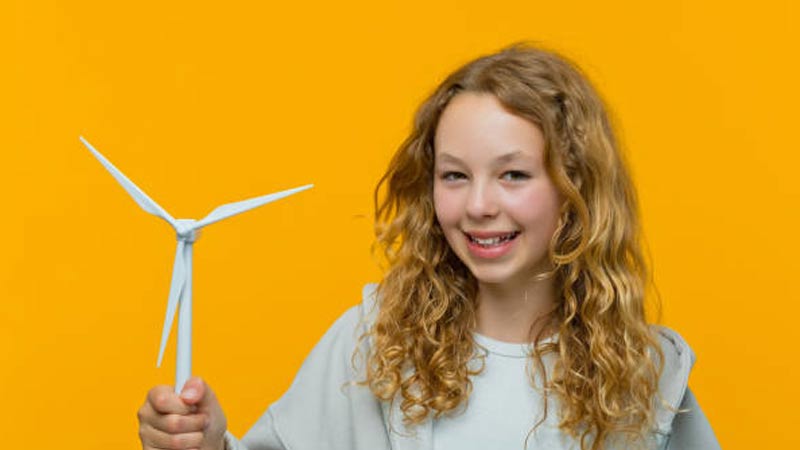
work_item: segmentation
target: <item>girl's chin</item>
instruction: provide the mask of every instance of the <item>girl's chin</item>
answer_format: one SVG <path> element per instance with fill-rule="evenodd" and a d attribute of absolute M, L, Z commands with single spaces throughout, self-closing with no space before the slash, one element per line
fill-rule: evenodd
<path fill-rule="evenodd" d="M 520 278 L 507 273 L 503 273 L 499 271 L 481 270 L 473 270 L 472 273 L 478 282 L 478 283 L 493 286 L 500 286 L 513 283 L 515 280 L 519 280 Z"/>
<path fill-rule="evenodd" d="M 536 279 L 535 273 L 544 273 L 544 269 L 536 270 L 529 268 L 523 271 L 515 270 L 509 270 L 510 268 L 495 267 L 491 268 L 485 267 L 477 267 L 468 265 L 470 271 L 477 281 L 479 285 L 484 285 L 495 288 L 500 287 L 524 286 L 529 285 Z"/>

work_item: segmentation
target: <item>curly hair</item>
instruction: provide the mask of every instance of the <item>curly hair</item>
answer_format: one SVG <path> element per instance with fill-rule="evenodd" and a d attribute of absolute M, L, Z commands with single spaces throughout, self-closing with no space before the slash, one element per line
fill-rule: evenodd
<path fill-rule="evenodd" d="M 543 320 L 558 336 L 557 341 L 541 342 L 542 330 L 532 339 L 533 378 L 537 373 L 543 378 L 544 415 L 533 428 L 545 421 L 549 396 L 559 403 L 559 428 L 580 441 L 581 449 L 603 450 L 606 440 L 622 435 L 630 442 L 642 442 L 655 421 L 655 403 L 664 355 L 646 320 L 644 302 L 648 271 L 641 251 L 637 198 L 602 100 L 580 69 L 561 55 L 521 42 L 468 63 L 447 77 L 417 109 L 411 133 L 400 146 L 375 190 L 376 241 L 389 265 L 377 291 L 380 304 L 374 324 L 365 335 L 371 340 L 365 382 L 378 399 L 399 403 L 406 423 L 411 425 L 452 412 L 465 405 L 472 388 L 470 376 L 480 372 L 467 364 L 475 355 L 475 341 L 477 280 L 450 248 L 437 221 L 433 201 L 434 136 L 440 116 L 452 98 L 462 92 L 494 95 L 508 110 L 540 127 L 545 140 L 544 166 L 564 198 L 557 227 L 548 249 L 556 291 L 556 305 Z M 547 354 L 555 355 L 551 369 L 547 369 L 542 359 Z"/>

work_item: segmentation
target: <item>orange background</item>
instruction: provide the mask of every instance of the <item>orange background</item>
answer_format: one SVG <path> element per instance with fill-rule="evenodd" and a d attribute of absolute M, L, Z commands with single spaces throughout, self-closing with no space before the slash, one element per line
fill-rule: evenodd
<path fill-rule="evenodd" d="M 200 218 L 217 205 L 312 182 L 317 188 L 207 228 L 195 249 L 194 372 L 205 377 L 221 397 L 232 431 L 240 436 L 286 388 L 310 348 L 341 311 L 359 301 L 360 286 L 381 276 L 368 250 L 372 239 L 372 188 L 407 131 L 416 106 L 444 76 L 463 62 L 517 40 L 533 38 L 576 59 L 591 76 L 613 109 L 640 193 L 646 234 L 664 307 L 663 323 L 681 332 L 699 356 L 690 382 L 725 449 L 799 448 L 796 406 L 798 399 L 798 230 L 800 226 L 797 137 L 798 3 L 770 0 L 751 3 L 677 1 L 654 7 L 647 2 L 413 1 L 363 2 L 140 2 L 10 0 L 0 10 L 0 99 L 2 222 L 0 226 L 0 400 L 2 448 L 139 449 L 135 413 L 150 385 L 173 382 L 175 334 L 167 347 L 166 365 L 155 368 L 175 243 L 173 230 L 140 209 L 77 141 L 81 133 L 173 216 Z"/>

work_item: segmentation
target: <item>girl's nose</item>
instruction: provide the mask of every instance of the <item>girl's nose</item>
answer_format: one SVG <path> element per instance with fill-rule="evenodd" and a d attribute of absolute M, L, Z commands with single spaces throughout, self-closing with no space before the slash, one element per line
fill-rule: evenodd
<path fill-rule="evenodd" d="M 466 207 L 466 212 L 469 217 L 476 220 L 496 216 L 499 210 L 492 187 L 484 183 L 474 182 L 470 189 Z"/>

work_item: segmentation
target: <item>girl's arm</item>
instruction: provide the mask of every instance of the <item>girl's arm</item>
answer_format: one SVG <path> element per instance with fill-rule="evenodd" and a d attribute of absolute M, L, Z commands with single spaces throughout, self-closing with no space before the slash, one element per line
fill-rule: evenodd
<path fill-rule="evenodd" d="M 708 420 L 701 409 L 691 389 L 687 388 L 680 406 L 681 409 L 689 409 L 689 412 L 678 413 L 673 420 L 672 427 L 672 431 L 668 446 L 668 450 L 715 450 L 721 448 L 717 440 Z"/>

